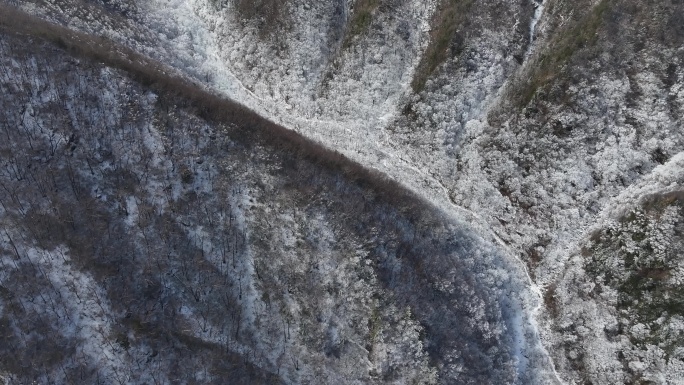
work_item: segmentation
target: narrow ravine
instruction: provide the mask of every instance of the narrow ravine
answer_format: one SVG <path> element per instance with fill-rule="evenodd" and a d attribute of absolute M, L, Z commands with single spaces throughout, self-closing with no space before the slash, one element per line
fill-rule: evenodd
<path fill-rule="evenodd" d="M 535 46 L 535 42 L 537 38 L 537 28 L 540 21 L 544 13 L 545 8 L 547 0 L 534 0 L 534 6 L 535 8 L 532 20 L 531 19 L 529 30 L 529 41 L 525 56 L 526 58 L 529 57 L 532 51 Z"/>

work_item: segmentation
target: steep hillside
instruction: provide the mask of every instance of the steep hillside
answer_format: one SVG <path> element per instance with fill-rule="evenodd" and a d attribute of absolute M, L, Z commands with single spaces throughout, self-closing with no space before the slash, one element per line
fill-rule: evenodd
<path fill-rule="evenodd" d="M 154 101 L 132 101 L 150 116 L 160 114 L 158 104 L 186 106 L 183 123 L 152 124 L 163 139 L 186 131 L 169 127 L 230 127 L 249 156 L 239 160 L 205 143 L 213 134 L 198 132 L 192 151 L 173 140 L 164 146 L 171 153 L 155 156 L 186 168 L 154 166 L 169 181 L 179 177 L 183 188 L 205 183 L 190 160 L 199 156 L 204 165 L 225 160 L 243 168 L 239 178 L 215 173 L 226 184 L 290 186 L 287 194 L 259 192 L 258 199 L 296 208 L 297 214 L 278 211 L 251 212 L 244 221 L 265 234 L 242 241 L 256 254 L 279 254 L 268 266 L 276 271 L 298 271 L 322 246 L 301 248 L 284 234 L 311 231 L 304 239 L 328 239 L 327 248 L 341 247 L 337 258 L 368 254 L 375 275 L 368 287 L 354 286 L 361 297 L 338 293 L 325 302 L 330 307 L 386 299 L 370 308 L 336 309 L 332 314 L 364 314 L 353 328 L 334 330 L 335 339 L 354 338 L 368 352 L 363 365 L 340 369 L 327 354 L 325 364 L 314 364 L 311 343 L 297 340 L 297 354 L 288 350 L 276 364 L 273 357 L 247 359 L 254 367 L 287 383 L 307 382 L 307 378 L 331 378 L 344 382 L 409 381 L 409 377 L 442 383 L 551 383 L 682 383 L 683 370 L 681 286 L 681 193 L 684 189 L 684 4 L 680 1 L 568 0 L 346 0 L 258 0 L 4 0 L 6 29 L 44 37 L 73 54 L 125 70 L 114 74 L 155 95 Z M 381 351 L 374 348 L 376 319 L 395 327 L 408 307 L 412 321 L 393 332 L 395 337 L 414 329 L 410 344 L 418 356 L 410 356 L 394 339 Z M 12 15 L 18 10 L 75 32 L 68 42 L 21 26 Z M 35 95 L 38 87 L 30 82 L 6 92 L 7 114 L 24 109 L 15 94 Z M 397 259 L 410 273 L 398 273 L 387 258 L 407 252 L 403 245 L 408 235 L 421 239 L 412 259 Z M 438 282 L 454 282 L 453 273 L 469 285 L 442 297 L 422 289 Z M 213 192 L 201 216 L 189 225 L 213 228 L 222 220 L 211 215 L 217 204 Z M 26 54 L 16 48 L 6 49 L 5 63 L 35 62 L 35 47 Z M 486 310 L 461 313 L 460 296 L 481 298 Z M 285 168 L 268 169 L 262 159 L 285 156 L 302 147 Z M 242 357 L 272 349 L 248 344 L 233 352 Z M 109 81 L 83 74 L 85 88 L 96 90 Z M 318 298 L 299 296 L 297 309 L 322 306 Z M 292 174 L 305 159 L 314 177 Z M 440 260 L 448 255 L 465 262 L 450 269 Z M 500 334 L 465 326 L 499 324 Z M 5 64 L 5 88 L 12 84 L 15 74 Z M 509 307 L 503 294 L 511 286 L 517 294 Z M 25 120 L 14 117 L 6 123 L 8 133 Z M 71 102 L 88 109 L 97 97 Z M 362 205 L 353 202 L 370 195 L 381 200 Z M 289 326 L 285 313 L 268 318 Z M 435 257 L 432 269 L 415 261 Z M 144 118 L 129 127 L 157 121 Z M 296 369 L 306 360 L 310 369 Z M 24 69 L 23 78 L 35 77 Z"/>
<path fill-rule="evenodd" d="M 525 259 L 537 282 L 546 288 L 544 320 L 549 321 L 548 346 L 563 378 L 574 383 L 681 383 L 683 351 L 670 341 L 680 340 L 682 308 L 654 305 L 662 327 L 669 333 L 667 338 L 653 328 L 653 319 L 640 317 L 642 298 L 627 306 L 620 290 L 587 296 L 584 288 L 598 284 L 596 273 L 576 268 L 598 257 L 586 245 L 591 235 L 634 210 L 651 194 L 665 194 L 682 189 L 684 137 L 682 104 L 684 79 L 681 22 L 684 10 L 679 2 L 605 1 L 595 2 L 547 1 L 537 32 L 538 36 L 524 63 L 497 92 L 485 93 L 492 101 L 489 108 L 471 113 L 470 104 L 477 94 L 464 96 L 465 103 L 452 95 L 463 95 L 469 69 L 461 67 L 435 76 L 437 88 L 426 87 L 399 122 L 404 138 L 396 148 L 420 148 L 410 160 L 418 167 L 423 163 L 446 186 L 454 203 L 480 213 L 506 244 Z M 660 233 L 645 232 L 642 242 L 662 245 L 670 250 L 667 274 L 676 283 L 682 276 L 675 266 L 681 262 L 681 245 L 655 237 Z M 626 264 L 621 277 L 607 284 L 617 290 L 628 277 L 647 274 L 641 264 Z M 679 298 L 680 287 L 656 280 L 637 284 L 654 287 L 666 298 Z M 608 266 L 621 265 L 631 257 L 625 251 L 600 254 Z M 644 246 L 645 267 L 661 254 Z M 681 220 L 681 212 L 672 209 L 664 227 Z M 643 337 L 635 338 L 630 328 L 648 328 Z M 653 214 L 653 227 L 660 221 L 659 215 Z"/>
<path fill-rule="evenodd" d="M 401 186 L 258 116 L 238 105 L 197 89 L 185 80 L 164 75 L 150 64 L 137 66 L 135 56 L 108 63 L 113 46 L 15 15 L 15 34 L 5 29 L 1 38 L 2 84 L 3 171 L 0 175 L 2 212 L 0 299 L 2 334 L 0 373 L 6 383 L 226 383 L 532 383 L 551 381 L 550 366 L 526 310 L 532 306 L 524 272 L 462 223 L 456 222 Z M 43 39 L 58 41 L 60 47 L 46 43 Z"/>
<path fill-rule="evenodd" d="M 684 266 L 681 254 L 684 230 L 683 191 L 670 188 L 644 197 L 636 207 L 596 229 L 581 251 L 573 255 L 560 280 L 550 285 L 546 300 L 552 319 L 552 332 L 557 335 L 554 350 L 557 362 L 567 371 L 574 374 L 572 379 L 577 382 L 608 383 L 681 383 L 684 367 L 684 351 L 681 345 L 684 334 L 683 322 L 684 292 L 682 277 Z"/>

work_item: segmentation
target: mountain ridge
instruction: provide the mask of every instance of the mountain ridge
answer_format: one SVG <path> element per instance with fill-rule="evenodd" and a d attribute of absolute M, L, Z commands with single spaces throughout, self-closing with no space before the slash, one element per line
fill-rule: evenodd
<path fill-rule="evenodd" d="M 559 0 L 502 2 L 459 8 L 469 2 L 428 2 L 384 0 L 372 3 L 290 0 L 277 12 L 284 21 L 262 24 L 264 15 L 244 2 L 182 1 L 56 1 L 11 2 L 36 15 L 93 35 L 101 34 L 167 64 L 202 87 L 245 104 L 249 109 L 294 130 L 401 184 L 457 221 L 466 222 L 481 237 L 505 251 L 504 259 L 524 262 L 534 293 L 528 300 L 541 306 L 529 321 L 539 320 L 543 346 L 551 355 L 559 377 L 568 382 L 606 383 L 635 382 L 676 383 L 681 370 L 681 352 L 670 350 L 660 330 L 680 331 L 678 309 L 660 319 L 636 318 L 664 293 L 677 297 L 680 271 L 669 256 L 678 249 L 677 236 L 667 232 L 671 221 L 676 228 L 677 204 L 662 198 L 668 215 L 641 205 L 648 195 L 675 192 L 681 188 L 682 100 L 681 4 L 675 1 L 655 4 L 623 0 L 568 2 Z M 594 263 L 611 250 L 610 260 L 636 269 L 631 254 L 649 249 L 662 250 L 666 267 L 653 267 L 661 273 L 635 281 L 639 274 L 621 270 L 621 279 L 640 284 L 647 296 L 635 299 L 626 282 L 601 279 Z M 632 224 L 657 229 L 645 231 L 619 225 L 634 210 L 649 219 Z M 620 232 L 602 245 L 592 240 L 592 233 L 606 227 Z M 418 90 L 411 87 L 417 73 L 427 73 Z M 593 282 L 602 292 L 584 291 L 583 280 Z M 648 234 L 647 240 L 635 245 L 627 237 Z M 423 72 L 420 62 L 432 58 L 436 61 Z M 585 308 L 593 317 L 577 316 Z M 625 307 L 625 297 L 638 301 Z M 650 341 L 639 348 L 632 341 Z M 668 240 L 650 238 L 667 234 Z"/>

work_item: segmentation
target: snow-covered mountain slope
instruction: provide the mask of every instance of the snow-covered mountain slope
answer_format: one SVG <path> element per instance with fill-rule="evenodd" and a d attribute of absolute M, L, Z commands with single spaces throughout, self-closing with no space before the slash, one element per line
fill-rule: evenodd
<path fill-rule="evenodd" d="M 554 377 L 528 310 L 532 306 L 527 279 L 517 264 L 467 227 L 391 181 L 212 94 L 196 89 L 184 80 L 163 75 L 148 64 L 139 66 L 108 59 L 113 45 L 99 45 L 82 36 L 15 16 L 15 31 L 2 34 L 2 125 L 5 137 L 1 146 L 5 168 L 0 175 L 2 236 L 0 289 L 2 377 L 8 383 L 146 382 L 257 383 L 550 383 Z"/>
<path fill-rule="evenodd" d="M 607 383 L 630 382 L 681 383 L 684 366 L 682 359 L 682 312 L 684 301 L 682 286 L 684 217 L 682 210 L 684 198 L 681 186 L 684 181 L 684 159 L 679 154 L 665 165 L 658 167 L 645 182 L 630 188 L 612 203 L 620 208 L 616 211 L 606 210 L 588 238 L 580 243 L 581 249 L 572 250 L 571 257 L 559 279 L 550 285 L 545 299 L 552 322 L 551 332 L 555 335 L 553 352 L 557 363 L 568 373 L 575 373 L 572 380 L 578 382 L 591 378 L 594 382 Z"/>
<path fill-rule="evenodd" d="M 618 308 L 616 297 L 584 296 L 573 286 L 598 279 L 582 266 L 604 254 L 617 261 L 625 260 L 609 240 L 606 245 L 587 246 L 592 236 L 634 210 L 642 210 L 656 224 L 662 212 L 639 207 L 653 194 L 669 194 L 681 189 L 680 160 L 684 144 L 681 116 L 683 112 L 684 7 L 679 1 L 643 2 L 632 0 L 529 0 L 476 2 L 471 0 L 352 0 L 348 1 L 136 0 L 7 0 L 11 4 L 39 17 L 90 35 L 101 36 L 173 68 L 178 74 L 233 100 L 368 167 L 378 170 L 430 203 L 452 221 L 463 224 L 496 247 L 499 259 L 523 276 L 529 271 L 529 326 L 533 332 L 539 319 L 545 346 L 557 364 L 560 378 L 569 382 L 604 383 L 636 382 L 675 383 L 681 378 L 682 349 L 667 352 L 667 338 L 655 332 L 639 346 L 625 326 L 607 334 L 603 328 L 618 310 L 624 315 L 621 325 L 632 327 L 637 305 Z M 578 318 L 553 309 L 561 286 L 564 304 L 598 310 L 580 327 L 568 328 L 566 320 Z M 675 321 L 683 310 L 675 306 L 663 310 L 675 337 L 682 327 Z M 674 298 L 682 291 L 672 284 L 663 291 Z M 668 265 L 668 275 L 682 277 L 675 265 Z M 640 346 L 650 354 L 624 353 Z M 608 280 L 603 286 L 615 288 L 623 283 Z M 628 264 L 628 270 L 641 271 L 639 264 Z M 668 208 L 672 219 L 682 213 Z M 437 380 L 450 383 L 442 372 Z"/>

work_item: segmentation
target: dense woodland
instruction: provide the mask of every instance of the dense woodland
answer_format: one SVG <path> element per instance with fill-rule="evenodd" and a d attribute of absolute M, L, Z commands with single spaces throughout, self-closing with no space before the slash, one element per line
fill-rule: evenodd
<path fill-rule="evenodd" d="M 429 0 L 284 0 L 5 0 L 0 3 L 0 152 L 0 325 L 0 383 L 208 383 L 357 383 L 680 384 L 684 376 L 682 258 L 684 159 L 684 4 L 680 1 L 594 0 Z"/>
<path fill-rule="evenodd" d="M 37 36 L 5 32 L 2 38 L 3 152 L 2 193 L 2 376 L 9 382 L 195 383 L 274 383 L 281 382 L 318 383 L 325 377 L 330 384 L 355 378 L 363 382 L 414 381 L 424 384 L 450 378 L 473 384 L 536 380 L 545 374 L 532 369 L 545 363 L 524 320 L 524 279 L 497 257 L 497 251 L 468 230 L 396 184 L 209 93 L 190 90 L 188 82 L 160 76 L 161 71 L 129 72 L 91 61 L 99 53 L 75 49 L 75 40 L 63 39 L 56 46 Z"/>

